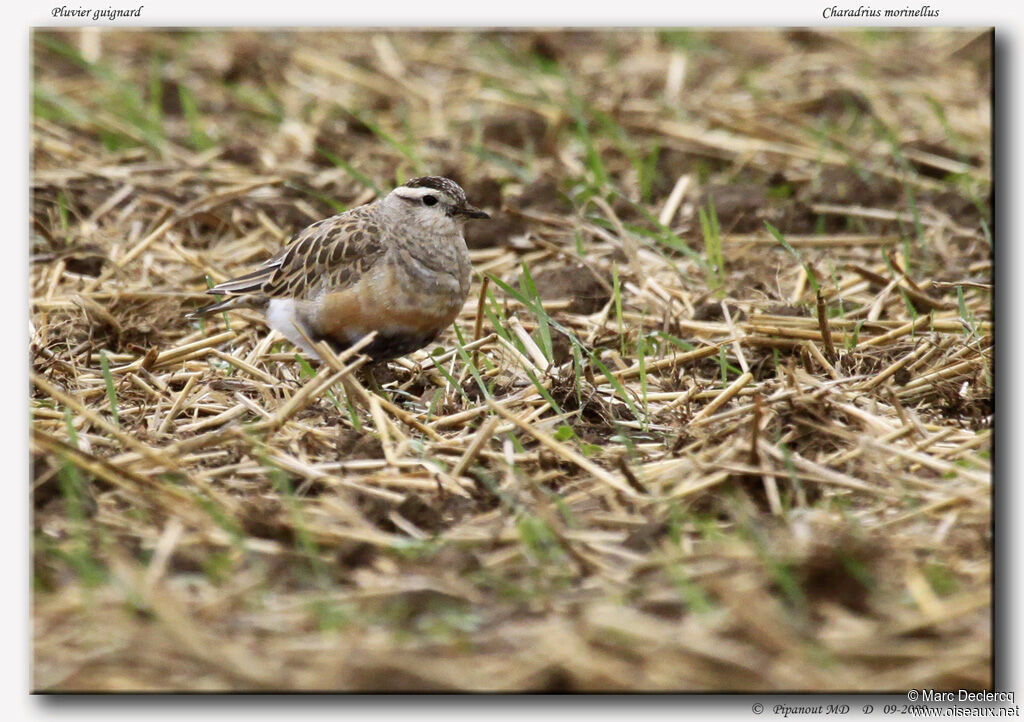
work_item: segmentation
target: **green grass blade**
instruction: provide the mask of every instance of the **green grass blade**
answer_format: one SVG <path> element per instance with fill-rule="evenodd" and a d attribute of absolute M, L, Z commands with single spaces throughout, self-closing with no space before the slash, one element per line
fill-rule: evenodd
<path fill-rule="evenodd" d="M 807 278 L 816 295 L 820 291 L 820 286 L 815 274 L 810 266 L 789 242 L 784 237 L 779 230 L 765 220 L 765 225 L 770 234 L 791 254 L 804 269 Z"/>
<path fill-rule="evenodd" d="M 118 406 L 116 390 L 105 351 L 100 351 L 100 364 L 106 387 L 106 391 L 115 426 L 120 427 Z"/>

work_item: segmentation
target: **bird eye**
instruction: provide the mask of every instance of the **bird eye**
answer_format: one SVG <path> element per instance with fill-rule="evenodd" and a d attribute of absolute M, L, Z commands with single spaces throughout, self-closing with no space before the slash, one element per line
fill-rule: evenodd
<path fill-rule="evenodd" d="M 432 206 L 437 204 L 438 200 L 435 196 L 431 195 L 425 195 L 422 200 L 423 204 L 427 206 Z"/>

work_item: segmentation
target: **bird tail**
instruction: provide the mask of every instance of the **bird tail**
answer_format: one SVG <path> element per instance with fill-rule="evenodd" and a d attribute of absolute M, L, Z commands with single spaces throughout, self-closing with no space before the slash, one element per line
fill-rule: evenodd
<path fill-rule="evenodd" d="M 266 298 L 261 296 L 242 295 L 228 298 L 219 302 L 205 306 L 190 312 L 185 315 L 186 319 L 196 319 L 207 316 L 214 313 L 241 308 L 263 308 L 266 304 Z"/>
<path fill-rule="evenodd" d="M 187 314 L 186 318 L 193 319 L 208 315 L 212 313 L 240 308 L 264 308 L 268 302 L 268 297 L 260 292 L 265 282 L 272 278 L 281 262 L 275 257 L 262 266 L 251 272 L 239 277 L 231 279 L 214 286 L 207 291 L 207 295 L 224 296 L 229 296 L 224 300 L 198 309 Z"/>

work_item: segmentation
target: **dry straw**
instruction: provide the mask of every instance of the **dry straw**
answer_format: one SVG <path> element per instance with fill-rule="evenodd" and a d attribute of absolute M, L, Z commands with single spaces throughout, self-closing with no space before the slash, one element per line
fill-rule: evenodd
<path fill-rule="evenodd" d="M 992 353 L 989 126 L 984 37 L 957 32 L 525 33 L 101 33 L 35 33 L 31 292 L 34 687 L 41 690 L 891 690 L 991 686 L 990 622 Z M 479 289 L 436 345 L 371 371 L 357 352 L 302 361 L 250 311 L 186 322 L 207 286 L 269 256 L 292 231 L 425 171 L 452 174 L 496 220 L 469 230 Z"/>

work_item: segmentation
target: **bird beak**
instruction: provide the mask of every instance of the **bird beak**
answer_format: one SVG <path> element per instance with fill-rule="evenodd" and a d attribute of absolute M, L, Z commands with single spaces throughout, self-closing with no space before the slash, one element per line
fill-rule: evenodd
<path fill-rule="evenodd" d="M 467 204 L 467 205 L 452 209 L 455 214 L 464 216 L 468 218 L 486 219 L 490 218 L 489 214 L 473 206 Z"/>

